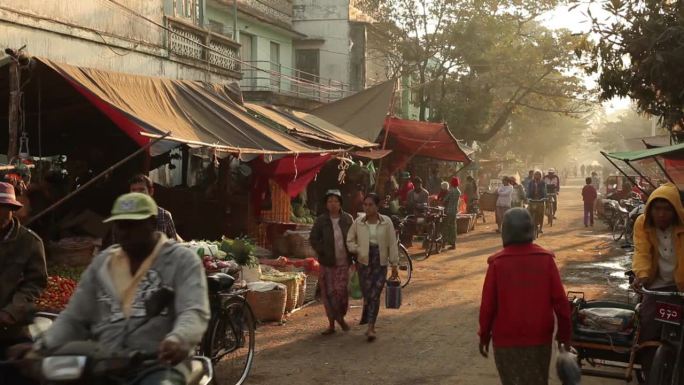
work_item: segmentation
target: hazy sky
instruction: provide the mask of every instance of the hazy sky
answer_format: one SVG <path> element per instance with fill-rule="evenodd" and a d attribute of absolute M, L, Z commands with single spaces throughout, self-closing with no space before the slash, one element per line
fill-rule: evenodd
<path fill-rule="evenodd" d="M 591 9 L 592 15 L 599 18 L 606 13 L 601 9 L 601 5 L 593 2 L 591 5 L 578 7 L 569 12 L 569 6 L 558 7 L 555 11 L 549 13 L 542 18 L 543 24 L 550 28 L 564 28 L 568 29 L 574 33 L 587 33 L 590 29 L 590 22 L 586 14 L 587 6 Z M 604 107 L 609 114 L 618 110 L 629 108 L 630 104 L 630 99 L 617 99 L 604 102 Z M 589 78 L 586 80 L 593 86 L 596 82 Z"/>

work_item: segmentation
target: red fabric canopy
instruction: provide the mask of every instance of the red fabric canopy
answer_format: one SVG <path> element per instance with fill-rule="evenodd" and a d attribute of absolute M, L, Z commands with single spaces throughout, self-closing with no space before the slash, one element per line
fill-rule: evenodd
<path fill-rule="evenodd" d="M 421 156 L 441 160 L 459 162 L 469 164 L 471 160 L 444 123 L 437 123 L 405 120 L 394 117 L 389 117 L 385 119 L 384 132 L 380 137 L 382 141 L 387 134 L 387 142 L 385 148 L 392 149 L 390 156 L 390 173 L 402 168 L 415 156 Z"/>
<path fill-rule="evenodd" d="M 268 181 L 271 179 L 276 183 L 293 198 L 303 191 L 314 178 L 327 161 L 331 159 L 332 155 L 328 154 L 321 155 L 315 154 L 307 154 L 296 156 L 289 156 L 266 163 L 262 155 L 250 163 L 253 171 L 254 178 L 252 193 L 253 205 L 256 211 L 256 215 L 260 215 L 261 203 L 265 198 L 269 185 Z"/>

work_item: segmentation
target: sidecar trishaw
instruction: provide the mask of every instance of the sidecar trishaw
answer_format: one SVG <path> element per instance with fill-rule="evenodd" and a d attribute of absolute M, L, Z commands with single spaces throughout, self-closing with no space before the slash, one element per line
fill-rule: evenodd
<path fill-rule="evenodd" d="M 641 367 L 636 361 L 636 356 L 640 347 L 637 343 L 639 334 L 638 311 L 638 304 L 612 301 L 586 301 L 583 292 L 571 292 L 567 293 L 572 310 L 572 321 L 573 331 L 571 345 L 577 352 L 578 363 L 582 370 L 583 375 L 624 380 L 629 383 L 634 378 L 640 383 L 644 383 L 644 377 Z"/>

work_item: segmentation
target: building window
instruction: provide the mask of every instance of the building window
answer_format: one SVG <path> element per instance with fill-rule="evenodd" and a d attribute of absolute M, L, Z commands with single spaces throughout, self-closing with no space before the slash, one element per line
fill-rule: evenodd
<path fill-rule="evenodd" d="M 173 0 L 173 12 L 174 17 L 178 17 L 190 20 L 194 24 L 199 24 L 202 17 L 202 2 L 205 0 Z"/>
<path fill-rule="evenodd" d="M 220 22 L 213 20 L 209 19 L 208 22 L 208 29 L 212 32 L 232 37 L 232 33 L 230 33 L 226 34 L 224 30 L 224 24 Z"/>
<path fill-rule="evenodd" d="M 271 80 L 271 86 L 276 89 L 280 90 L 280 74 L 281 70 L 280 59 L 280 44 L 274 42 L 270 42 L 270 60 Z"/>
<path fill-rule="evenodd" d="M 296 52 L 296 68 L 298 73 L 298 77 L 313 82 L 318 82 L 320 73 L 320 51 L 317 49 L 298 49 Z"/>

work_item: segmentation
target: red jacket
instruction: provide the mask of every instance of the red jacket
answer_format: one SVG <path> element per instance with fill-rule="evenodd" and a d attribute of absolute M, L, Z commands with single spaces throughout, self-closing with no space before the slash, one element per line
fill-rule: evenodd
<path fill-rule="evenodd" d="M 480 312 L 480 328 L 478 333 L 482 344 L 488 344 L 491 337 L 494 347 L 511 347 L 544 345 L 552 342 L 554 329 L 554 312 L 558 320 L 557 340 L 568 343 L 571 336 L 570 306 L 552 253 L 535 244 L 517 244 L 508 246 L 488 259 L 489 265 L 484 284 Z"/>
<path fill-rule="evenodd" d="M 594 186 L 589 184 L 584 186 L 582 191 L 583 201 L 586 202 L 594 202 L 597 198 L 597 192 Z"/>

